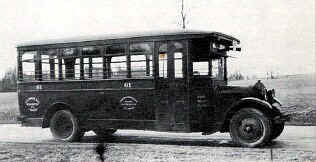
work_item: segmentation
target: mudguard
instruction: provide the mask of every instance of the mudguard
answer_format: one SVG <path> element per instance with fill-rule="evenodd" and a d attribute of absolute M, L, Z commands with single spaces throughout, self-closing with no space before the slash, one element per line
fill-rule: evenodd
<path fill-rule="evenodd" d="M 228 128 L 229 124 L 229 122 L 234 113 L 243 108 L 249 106 L 253 106 L 264 112 L 270 114 L 272 117 L 275 112 L 275 111 L 271 104 L 266 101 L 253 97 L 247 97 L 241 99 L 236 102 L 225 111 L 223 120 L 223 124 L 221 128 L 221 132 L 226 132 Z"/>

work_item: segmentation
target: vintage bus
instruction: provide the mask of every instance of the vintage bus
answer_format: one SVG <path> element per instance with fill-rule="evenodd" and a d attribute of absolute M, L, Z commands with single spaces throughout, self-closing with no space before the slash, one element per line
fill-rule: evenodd
<path fill-rule="evenodd" d="M 240 51 L 238 39 L 222 33 L 206 31 L 188 31 L 168 31 L 135 33 L 75 38 L 24 43 L 17 46 L 18 96 L 20 115 L 18 119 L 23 126 L 37 126 L 50 129 L 53 136 L 61 141 L 78 141 L 88 131 L 94 131 L 98 137 L 105 137 L 110 135 L 118 129 L 128 129 L 185 132 L 201 132 L 206 135 L 216 132 L 230 132 L 233 141 L 239 145 L 249 147 L 260 146 L 278 137 L 283 130 L 286 117 L 280 112 L 278 102 L 275 98 L 274 90 L 267 90 L 259 80 L 254 86 L 244 87 L 227 86 L 227 60 L 231 54 Z"/>

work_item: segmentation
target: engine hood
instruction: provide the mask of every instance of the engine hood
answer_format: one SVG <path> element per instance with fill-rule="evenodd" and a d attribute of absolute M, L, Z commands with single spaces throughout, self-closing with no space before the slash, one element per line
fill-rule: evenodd
<path fill-rule="evenodd" d="M 257 83 L 252 86 L 245 87 L 239 86 L 222 86 L 218 87 L 217 91 L 220 95 L 228 97 L 226 96 L 229 96 L 235 98 L 251 97 L 255 97 L 260 99 L 265 100 L 267 99 L 266 93 L 267 91 L 264 84 L 259 80 Z"/>
<path fill-rule="evenodd" d="M 253 97 L 254 93 L 253 86 L 246 87 L 236 86 L 221 86 L 217 88 L 217 92 L 221 95 L 227 96 L 227 95 L 231 96 L 230 95 L 237 97 Z"/>

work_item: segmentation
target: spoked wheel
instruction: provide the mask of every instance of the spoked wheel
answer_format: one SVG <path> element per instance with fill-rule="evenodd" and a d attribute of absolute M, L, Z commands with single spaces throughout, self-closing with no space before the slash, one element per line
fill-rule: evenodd
<path fill-rule="evenodd" d="M 260 146 L 264 144 L 269 140 L 271 133 L 271 122 L 269 118 L 262 112 L 261 111 L 254 108 L 244 108 L 240 110 L 239 110 L 232 118 L 230 122 L 230 134 L 232 138 L 233 142 L 237 143 L 239 145 L 247 147 L 255 147 Z"/>
<path fill-rule="evenodd" d="M 273 140 L 280 136 L 281 133 L 283 132 L 285 123 L 283 122 L 281 123 L 274 123 L 273 126 L 272 134 L 271 135 L 270 140 Z"/>
<path fill-rule="evenodd" d="M 80 130 L 77 118 L 69 111 L 67 110 L 58 110 L 53 116 L 50 121 L 50 129 L 53 136 L 55 138 L 59 140 L 72 142 L 73 141 L 78 141 L 84 134 L 84 132 Z"/>
<path fill-rule="evenodd" d="M 115 129 L 96 129 L 92 131 L 99 137 L 97 138 L 107 138 L 114 134 L 117 130 Z"/>

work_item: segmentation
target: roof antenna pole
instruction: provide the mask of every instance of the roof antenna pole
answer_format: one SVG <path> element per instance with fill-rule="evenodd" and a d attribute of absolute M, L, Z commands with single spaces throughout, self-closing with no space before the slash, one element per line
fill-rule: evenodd
<path fill-rule="evenodd" d="M 184 13 L 184 0 L 181 0 L 182 4 L 181 2 L 181 13 L 182 25 L 182 29 L 185 30 L 186 28 L 186 13 Z"/>

